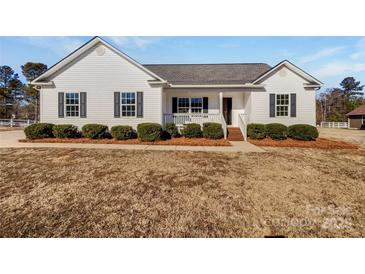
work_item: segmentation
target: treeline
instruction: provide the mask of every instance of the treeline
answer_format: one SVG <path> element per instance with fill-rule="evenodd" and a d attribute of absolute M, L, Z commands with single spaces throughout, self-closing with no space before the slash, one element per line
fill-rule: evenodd
<path fill-rule="evenodd" d="M 340 83 L 340 87 L 328 89 L 317 96 L 316 103 L 316 119 L 318 124 L 322 121 L 338 122 L 347 121 L 346 114 L 361 105 L 365 104 L 365 100 L 363 94 L 364 85 L 360 85 L 360 81 L 356 81 L 354 77 L 347 77 Z"/>
<path fill-rule="evenodd" d="M 28 83 L 24 83 L 19 79 L 19 75 L 9 66 L 0 66 L 0 119 L 8 119 L 12 118 L 19 119 L 24 119 L 39 120 L 39 88 L 29 83 L 47 70 L 47 65 L 40 63 L 35 63 L 29 62 L 21 66 L 22 73 Z"/>

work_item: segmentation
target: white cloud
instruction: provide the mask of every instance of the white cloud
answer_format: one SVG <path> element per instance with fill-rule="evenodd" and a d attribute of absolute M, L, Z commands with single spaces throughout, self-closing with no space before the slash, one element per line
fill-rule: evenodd
<path fill-rule="evenodd" d="M 309 55 L 303 57 L 299 59 L 299 62 L 302 63 L 307 63 L 315 61 L 319 59 L 333 55 L 339 52 L 345 48 L 343 47 L 334 47 L 332 48 L 326 48 L 316 53 Z"/>
<path fill-rule="evenodd" d="M 358 72 L 365 71 L 365 63 L 351 63 L 331 62 L 333 63 L 328 63 L 318 68 L 317 70 L 313 71 L 313 75 L 318 75 L 318 77 L 341 76 L 346 77 L 347 75 L 348 74 Z"/>
<path fill-rule="evenodd" d="M 357 60 L 363 57 L 365 57 L 365 36 L 358 41 L 358 42 L 356 46 L 357 51 L 349 56 L 353 60 Z"/>
<path fill-rule="evenodd" d="M 54 37 L 25 37 L 23 41 L 24 42 L 30 45 L 49 49 L 59 55 L 64 55 L 70 53 L 79 47 L 85 42 L 75 37 L 68 37 L 56 36 Z"/>
<path fill-rule="evenodd" d="M 121 47 L 128 47 L 133 48 L 144 49 L 148 46 L 152 44 L 156 43 L 160 40 L 156 37 L 136 37 L 118 36 L 113 36 L 109 37 L 112 42 Z"/>

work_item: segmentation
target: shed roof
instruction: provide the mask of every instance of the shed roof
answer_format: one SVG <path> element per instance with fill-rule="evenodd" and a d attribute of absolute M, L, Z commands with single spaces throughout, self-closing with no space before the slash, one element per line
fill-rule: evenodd
<path fill-rule="evenodd" d="M 347 116 L 358 115 L 365 115 L 365 104 L 363 105 L 362 105 L 357 108 L 346 114 Z"/>

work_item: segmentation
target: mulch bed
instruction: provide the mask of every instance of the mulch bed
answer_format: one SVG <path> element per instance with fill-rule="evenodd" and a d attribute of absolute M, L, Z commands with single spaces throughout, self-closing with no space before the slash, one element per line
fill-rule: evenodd
<path fill-rule="evenodd" d="M 108 139 L 99 139 L 77 138 L 52 138 L 36 139 L 28 140 L 30 139 L 19 140 L 19 142 L 44 143 L 76 143 L 99 144 L 113 144 L 136 145 L 168 145 L 191 146 L 232 146 L 228 140 L 224 139 L 215 140 L 203 138 L 192 138 L 192 139 L 181 137 L 179 138 L 174 138 L 167 140 L 163 140 L 152 142 L 142 142 L 137 139 L 122 140 Z"/>
<path fill-rule="evenodd" d="M 306 141 L 291 139 L 279 140 L 275 140 L 268 138 L 260 140 L 249 139 L 249 142 L 253 144 L 258 146 L 279 147 L 296 147 L 305 148 L 328 149 L 357 149 L 360 148 L 356 145 L 352 144 L 342 141 L 336 141 L 323 138 L 318 138 L 314 141 Z"/>

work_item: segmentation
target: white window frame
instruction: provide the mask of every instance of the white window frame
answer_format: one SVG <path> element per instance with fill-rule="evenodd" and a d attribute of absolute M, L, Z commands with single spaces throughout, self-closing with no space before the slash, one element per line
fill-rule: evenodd
<path fill-rule="evenodd" d="M 275 117 L 282 118 L 280 117 L 284 117 L 285 118 L 290 116 L 290 94 L 288 93 L 277 93 L 275 96 Z M 287 96 L 288 98 L 288 104 L 278 104 L 278 96 Z M 278 115 L 279 111 L 278 110 L 278 107 L 286 107 L 287 105 L 287 115 Z M 280 101 L 284 100 L 286 99 L 280 99 Z M 280 111 L 280 112 L 284 112 L 282 111 Z"/>
<path fill-rule="evenodd" d="M 64 100 L 64 105 L 65 117 L 68 118 L 79 118 L 80 116 L 80 92 L 67 92 L 66 91 Z M 67 95 L 69 94 L 77 94 L 78 99 L 77 97 L 78 102 L 77 104 L 73 103 L 74 104 L 67 103 Z M 67 107 L 70 106 L 77 106 L 78 108 L 77 113 L 79 114 L 74 116 L 68 115 Z"/>
<path fill-rule="evenodd" d="M 186 113 L 191 114 L 203 114 L 203 103 L 204 105 L 203 97 L 178 97 L 177 100 L 177 113 L 181 113 L 182 114 Z M 192 107 L 192 99 L 200 99 L 201 101 L 201 107 Z M 188 106 L 186 107 L 180 107 L 179 101 L 181 100 L 179 99 L 188 99 Z M 192 109 L 200 109 L 200 112 L 192 112 Z M 189 111 L 187 112 L 180 112 L 180 109 L 186 109 Z"/>
<path fill-rule="evenodd" d="M 137 114 L 137 97 L 136 92 L 128 91 L 124 91 L 126 92 L 121 92 L 120 105 L 121 117 L 124 118 L 136 118 Z M 130 116 L 124 116 L 123 113 L 123 106 L 134 106 L 134 115 Z M 123 94 L 129 94 L 127 93 L 134 94 L 134 104 L 132 103 L 123 103 Z M 128 98 L 125 99 L 128 100 Z M 128 112 L 127 110 L 126 112 Z"/>
<path fill-rule="evenodd" d="M 202 114 L 203 112 L 203 98 L 201 97 L 193 97 L 191 98 L 190 99 L 190 109 L 191 113 L 197 114 L 196 113 L 200 114 L 198 113 Z M 192 104 L 192 100 L 195 99 L 199 99 L 201 102 L 201 107 L 193 107 Z M 195 109 L 193 110 L 199 110 L 200 108 L 200 112 L 194 112 L 191 110 Z"/>

